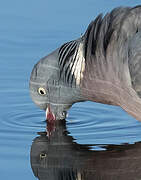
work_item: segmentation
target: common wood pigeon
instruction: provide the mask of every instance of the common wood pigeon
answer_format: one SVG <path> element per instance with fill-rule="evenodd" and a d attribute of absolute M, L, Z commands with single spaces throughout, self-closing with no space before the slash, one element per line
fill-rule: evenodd
<path fill-rule="evenodd" d="M 108 104 L 121 106 L 123 109 L 137 119 L 141 121 L 141 43 L 141 6 L 137 6 L 135 7 L 121 7 L 113 9 L 110 13 L 108 13 L 103 17 L 101 13 L 95 20 L 90 23 L 85 33 L 79 38 L 66 43 L 47 56 L 41 59 L 33 68 L 30 79 L 30 91 L 32 99 L 35 103 L 38 106 L 46 111 L 46 116 L 48 120 L 63 119 L 66 117 L 66 112 L 74 103 L 88 100 Z"/>

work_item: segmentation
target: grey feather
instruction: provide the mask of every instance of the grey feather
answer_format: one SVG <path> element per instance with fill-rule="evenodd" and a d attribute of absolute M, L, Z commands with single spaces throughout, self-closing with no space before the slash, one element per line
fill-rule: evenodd
<path fill-rule="evenodd" d="M 131 40 L 131 41 L 129 45 L 129 68 L 131 76 L 132 83 L 133 87 L 136 91 L 140 97 L 141 99 L 141 31 L 137 32 L 135 36 Z"/>

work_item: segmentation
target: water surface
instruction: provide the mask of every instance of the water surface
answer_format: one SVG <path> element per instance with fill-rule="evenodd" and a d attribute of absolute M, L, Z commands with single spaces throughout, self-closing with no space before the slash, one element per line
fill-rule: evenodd
<path fill-rule="evenodd" d="M 30 74 L 34 64 L 41 58 L 65 42 L 79 37 L 85 30 L 88 24 L 101 12 L 105 13 L 115 7 L 123 5 L 137 5 L 139 1 L 132 2 L 128 0 L 121 1 L 117 0 L 113 1 L 107 1 L 102 0 L 98 1 L 93 0 L 83 1 L 60 1 L 35 1 L 31 0 L 20 1 L 16 0 L 10 1 L 6 0 L 0 2 L 0 60 L 1 64 L 0 69 L 0 163 L 0 179 L 12 180 L 11 179 L 31 180 L 36 178 L 53 180 L 62 179 L 86 179 L 90 180 L 94 177 L 97 179 L 109 179 L 115 177 L 122 179 L 120 175 L 125 179 L 125 176 L 133 179 L 134 175 L 139 179 L 141 178 L 139 161 L 140 159 L 141 124 L 118 107 L 105 105 L 89 102 L 75 104 L 69 112 L 69 116 L 65 122 L 56 122 L 55 126 L 56 130 L 52 132 L 50 138 L 47 137 L 46 130 L 45 113 L 37 108 L 30 99 L 28 87 Z M 109 170 L 113 167 L 112 171 Z"/>

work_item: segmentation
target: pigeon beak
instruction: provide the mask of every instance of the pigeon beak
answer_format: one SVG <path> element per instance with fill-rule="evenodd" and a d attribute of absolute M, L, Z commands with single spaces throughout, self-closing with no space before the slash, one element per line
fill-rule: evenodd
<path fill-rule="evenodd" d="M 55 115 L 51 112 L 50 106 L 48 106 L 46 110 L 46 118 L 48 121 L 52 121 L 56 120 L 56 119 Z"/>

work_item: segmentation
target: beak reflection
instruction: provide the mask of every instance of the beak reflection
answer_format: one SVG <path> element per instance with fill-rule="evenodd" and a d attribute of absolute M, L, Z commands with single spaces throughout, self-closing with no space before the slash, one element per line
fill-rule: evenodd
<path fill-rule="evenodd" d="M 34 174 L 38 179 L 43 180 L 47 179 L 52 180 L 67 180 L 65 179 L 74 180 L 91 180 L 95 179 L 96 180 L 100 179 L 104 180 L 115 179 L 113 180 L 137 179 L 137 180 L 141 179 L 141 150 L 140 152 L 141 146 L 141 142 L 133 144 L 119 145 L 108 145 L 105 151 L 95 151 L 91 150 L 93 145 L 84 145 L 78 144 L 74 141 L 73 137 L 69 135 L 69 133 L 66 128 L 66 121 L 64 120 L 59 121 L 55 120 L 52 125 L 48 121 L 47 128 L 47 132 L 37 133 L 40 135 L 34 139 L 31 148 L 30 159 L 32 169 Z M 49 129 L 51 133 L 49 137 L 47 134 Z"/>

